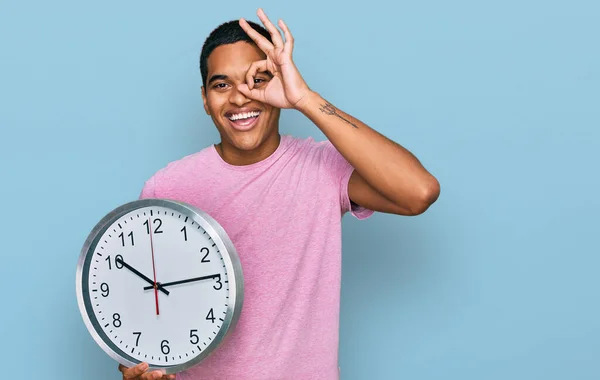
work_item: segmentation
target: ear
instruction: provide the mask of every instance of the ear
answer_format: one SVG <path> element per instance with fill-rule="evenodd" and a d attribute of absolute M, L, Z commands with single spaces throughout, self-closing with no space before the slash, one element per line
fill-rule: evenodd
<path fill-rule="evenodd" d="M 206 91 L 204 86 L 202 86 L 201 89 L 202 96 L 204 108 L 207 115 L 210 115 L 209 109 L 207 103 Z"/>

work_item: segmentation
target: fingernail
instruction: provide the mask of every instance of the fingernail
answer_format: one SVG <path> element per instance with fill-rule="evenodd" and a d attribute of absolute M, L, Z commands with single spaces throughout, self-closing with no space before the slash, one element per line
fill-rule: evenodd
<path fill-rule="evenodd" d="M 139 367 L 143 370 L 147 370 L 148 368 L 148 364 L 146 363 L 141 363 L 143 364 Z"/>

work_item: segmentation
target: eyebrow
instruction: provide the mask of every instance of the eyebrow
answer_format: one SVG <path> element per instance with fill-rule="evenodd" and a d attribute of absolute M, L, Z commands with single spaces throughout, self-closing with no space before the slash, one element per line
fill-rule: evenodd
<path fill-rule="evenodd" d="M 211 76 L 208 82 L 208 84 L 209 84 L 217 80 L 227 80 L 229 76 L 221 74 L 216 74 L 212 76 Z"/>

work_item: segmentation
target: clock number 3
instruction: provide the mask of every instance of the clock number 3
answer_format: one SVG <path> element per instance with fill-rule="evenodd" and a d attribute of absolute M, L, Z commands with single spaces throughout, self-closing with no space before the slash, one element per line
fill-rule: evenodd
<path fill-rule="evenodd" d="M 215 285 L 213 285 L 213 287 L 215 290 L 219 290 L 221 289 L 223 284 L 221 282 L 221 278 L 220 274 L 217 274 L 216 276 L 218 287 Z"/>

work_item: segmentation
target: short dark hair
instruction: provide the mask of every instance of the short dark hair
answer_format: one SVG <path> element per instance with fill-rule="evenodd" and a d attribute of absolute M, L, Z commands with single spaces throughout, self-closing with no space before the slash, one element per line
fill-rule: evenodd
<path fill-rule="evenodd" d="M 208 69 L 207 64 L 208 58 L 215 48 L 227 44 L 231 44 L 242 41 L 254 44 L 254 42 L 241 27 L 239 24 L 239 20 L 231 20 L 220 25 L 211 32 L 205 41 L 200 56 L 200 71 L 201 73 L 203 86 L 206 86 L 206 82 L 208 73 Z M 270 34 L 263 26 L 251 21 L 247 21 L 252 28 L 272 42 Z"/>

